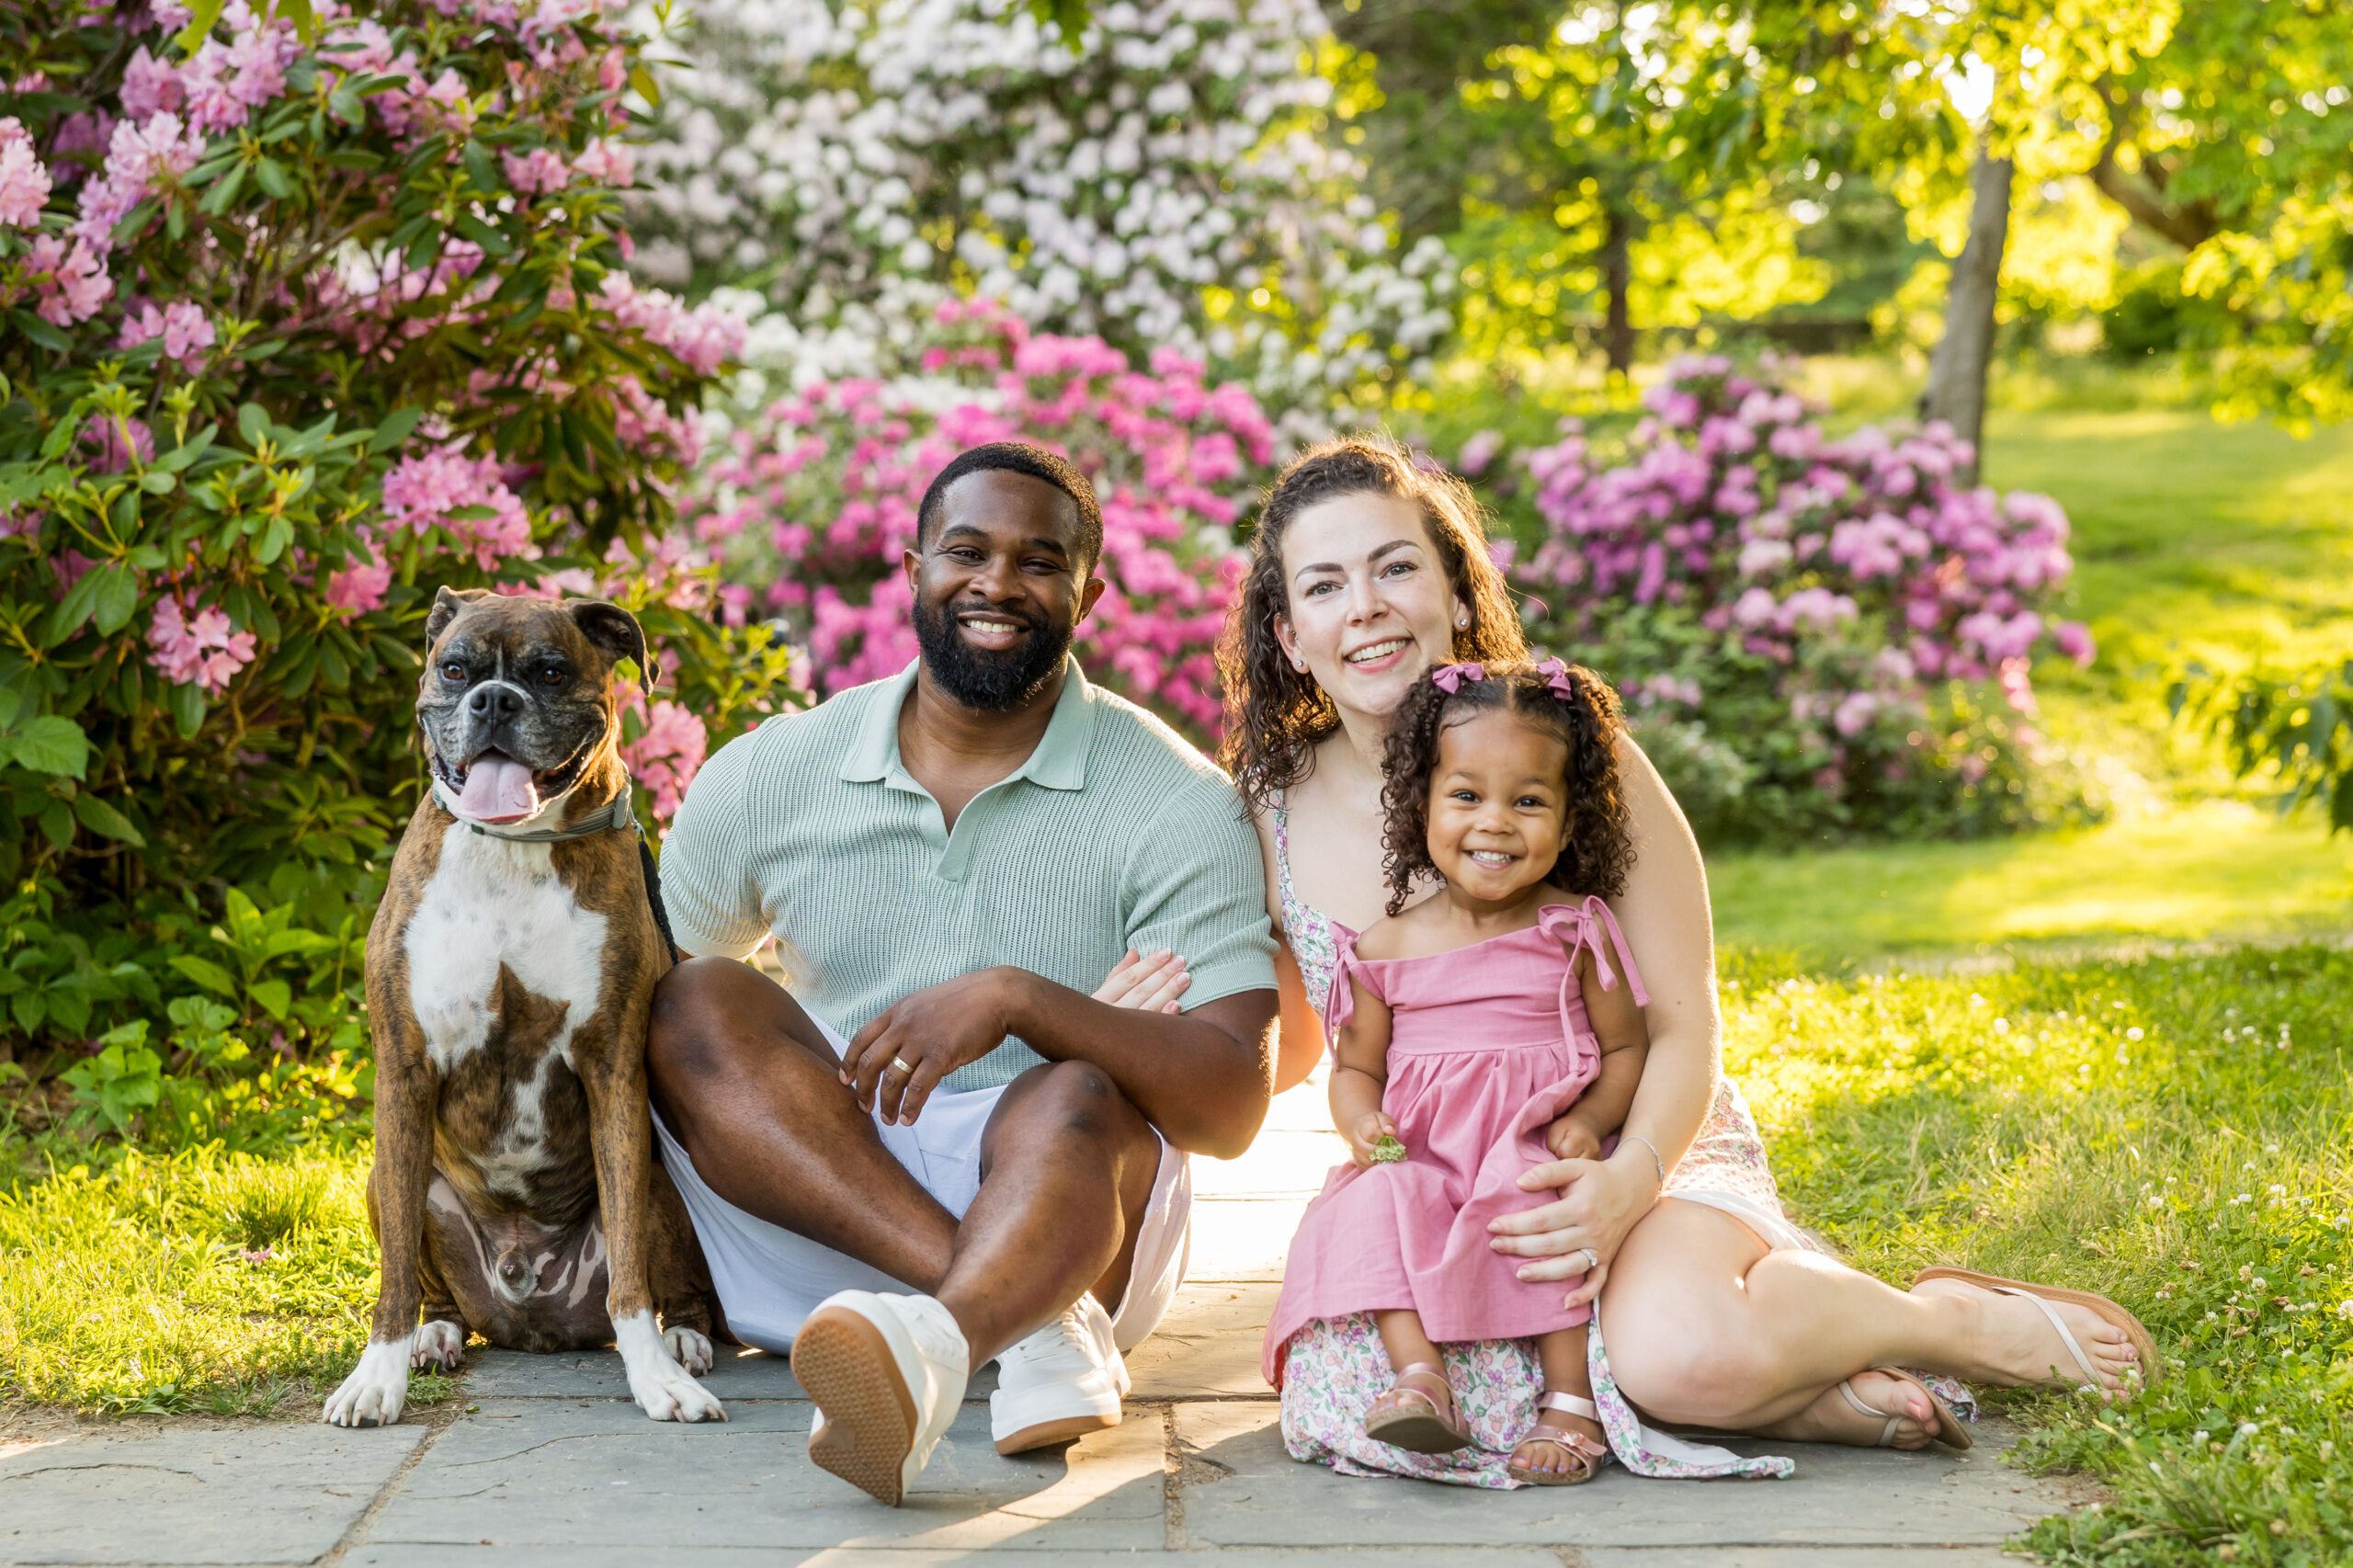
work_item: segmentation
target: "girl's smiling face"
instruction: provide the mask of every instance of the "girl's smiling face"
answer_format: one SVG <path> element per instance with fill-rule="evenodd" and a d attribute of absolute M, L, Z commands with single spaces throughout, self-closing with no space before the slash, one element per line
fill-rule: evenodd
<path fill-rule="evenodd" d="M 1276 634 L 1286 656 L 1304 665 L 1337 709 L 1386 720 L 1425 669 L 1451 658 L 1456 632 L 1469 619 L 1432 545 L 1420 509 L 1412 502 L 1371 491 L 1336 497 L 1300 511 L 1282 538 L 1286 611 L 1276 619 Z"/>
<path fill-rule="evenodd" d="M 1487 709 L 1441 729 L 1427 807 L 1429 857 L 1453 894 L 1489 904 L 1509 901 L 1546 878 L 1567 844 L 1569 749 L 1562 739 L 1525 722 L 1506 709 Z"/>

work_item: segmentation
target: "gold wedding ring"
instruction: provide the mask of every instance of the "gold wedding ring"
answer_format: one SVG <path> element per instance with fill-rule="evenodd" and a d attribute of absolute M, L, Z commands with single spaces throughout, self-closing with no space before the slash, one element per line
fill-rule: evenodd
<path fill-rule="evenodd" d="M 890 1065 L 904 1076 L 912 1077 L 916 1070 L 899 1056 L 894 1056 Z"/>

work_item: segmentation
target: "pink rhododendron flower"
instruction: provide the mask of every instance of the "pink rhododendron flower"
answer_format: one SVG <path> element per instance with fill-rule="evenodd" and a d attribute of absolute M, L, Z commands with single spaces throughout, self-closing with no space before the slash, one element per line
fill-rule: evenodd
<path fill-rule="evenodd" d="M 188 301 L 176 301 L 160 308 L 151 301 L 126 313 L 118 344 L 127 347 L 161 338 L 164 356 L 193 369 L 201 364 L 202 351 L 216 343 L 214 324 L 200 307 Z"/>
<path fill-rule="evenodd" d="M 150 427 L 139 419 L 118 420 L 108 416 L 92 415 L 83 427 L 80 439 L 84 449 L 93 453 L 93 467 L 98 472 L 120 472 L 131 469 L 133 452 L 142 462 L 152 460 L 155 446 Z"/>
<path fill-rule="evenodd" d="M 206 138 L 193 126 L 184 126 L 177 115 L 160 111 L 142 123 L 126 119 L 114 127 L 102 177 L 86 187 L 80 198 L 81 215 L 74 233 L 99 255 L 113 248 L 116 225 L 151 194 L 154 179 L 161 176 L 176 176 L 190 170 L 202 154 Z"/>
<path fill-rule="evenodd" d="M 553 193 L 563 190 L 571 179 L 571 173 L 560 153 L 543 146 L 521 154 L 507 153 L 502 154 L 502 164 L 508 182 L 517 191 L 524 194 Z"/>
<path fill-rule="evenodd" d="M 1456 467 L 1466 477 L 1476 478 L 1482 475 L 1506 444 L 1506 438 L 1501 432 L 1491 429 L 1483 429 L 1473 435 L 1466 441 L 1458 457 Z"/>
<path fill-rule="evenodd" d="M 383 486 L 384 515 L 389 526 L 446 529 L 472 551 L 478 565 L 487 571 L 501 558 L 527 554 L 531 551 L 529 520 L 520 500 L 504 482 L 499 463 L 493 458 L 473 460 L 453 450 L 404 458 L 386 477 Z"/>
<path fill-rule="evenodd" d="M 36 155 L 30 137 L 16 118 L 0 118 L 0 226 L 31 229 L 37 226 L 52 187 L 49 174 Z"/>
<path fill-rule="evenodd" d="M 392 574 L 387 556 L 371 533 L 362 529 L 359 536 L 373 560 L 367 562 L 355 562 L 330 574 L 323 595 L 327 603 L 348 617 L 369 613 L 381 607 L 389 588 Z"/>
<path fill-rule="evenodd" d="M 119 100 L 124 116 L 134 121 L 143 122 L 158 112 L 178 111 L 185 103 L 186 90 L 176 69 L 165 61 L 157 60 L 142 44 L 125 66 Z"/>
<path fill-rule="evenodd" d="M 71 325 L 94 315 L 114 290 L 102 260 L 83 241 L 75 239 L 68 251 L 66 240 L 53 234 L 41 234 L 33 239 L 26 260 L 40 299 L 35 310 L 42 319 L 59 327 Z"/>
<path fill-rule="evenodd" d="M 257 644 L 253 632 L 235 631 L 226 614 L 217 607 L 209 607 L 191 616 L 177 595 L 167 594 L 156 602 L 146 637 L 150 664 L 176 684 L 196 684 L 209 696 L 222 696 L 235 675 L 254 659 Z"/>
<path fill-rule="evenodd" d="M 634 184 L 634 153 L 627 143 L 612 139 L 601 139 L 590 143 L 574 162 L 572 172 L 578 177 L 626 188 Z"/>
<path fill-rule="evenodd" d="M 636 781 L 649 790 L 654 816 L 665 822 L 673 816 L 707 754 L 708 733 L 702 720 L 676 701 L 658 698 L 648 707 L 643 694 L 631 687 L 621 695 L 621 707 L 641 716 L 644 726 L 637 738 L 622 744 L 622 756 Z"/>

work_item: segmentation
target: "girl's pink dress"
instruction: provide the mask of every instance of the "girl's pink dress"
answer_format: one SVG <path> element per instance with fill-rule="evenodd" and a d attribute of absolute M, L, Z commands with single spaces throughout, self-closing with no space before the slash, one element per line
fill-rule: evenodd
<path fill-rule="evenodd" d="M 1281 1387 L 1284 1354 L 1292 1335 L 1313 1321 L 1398 1308 L 1417 1311 L 1427 1336 L 1439 1343 L 1528 1338 L 1586 1323 L 1591 1311 L 1560 1305 L 1569 1283 L 1520 1281 L 1517 1259 L 1491 1248 L 1488 1221 L 1551 1199 L 1518 1187 L 1523 1172 L 1552 1158 L 1543 1140 L 1547 1125 L 1573 1105 L 1598 1073 L 1599 1049 L 1580 996 L 1575 955 L 1589 949 L 1604 990 L 1626 983 L 1639 1006 L 1648 1001 L 1615 918 L 1600 899 L 1543 906 L 1536 926 L 1439 955 L 1387 960 L 1357 957 L 1354 934 L 1341 931 L 1324 1019 L 1334 1034 L 1353 1016 L 1352 975 L 1393 1011 L 1382 1108 L 1397 1124 L 1406 1158 L 1373 1167 L 1336 1166 L 1302 1219 L 1264 1345 L 1263 1366 L 1269 1381 Z"/>

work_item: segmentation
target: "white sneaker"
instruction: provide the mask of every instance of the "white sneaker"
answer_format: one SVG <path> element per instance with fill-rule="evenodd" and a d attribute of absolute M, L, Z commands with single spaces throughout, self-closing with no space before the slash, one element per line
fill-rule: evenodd
<path fill-rule="evenodd" d="M 1083 1295 L 1055 1321 L 1008 1348 L 997 1359 L 1000 1385 L 991 1396 L 992 1434 L 998 1452 L 1011 1455 L 1058 1443 L 1120 1424 L 1121 1400 L 1132 1383 L 1113 1338 L 1111 1319 L 1092 1292 Z"/>
<path fill-rule="evenodd" d="M 931 1297 L 846 1290 L 830 1297 L 813 1312 L 793 1342 L 790 1362 L 794 1375 L 819 1411 L 808 1443 L 812 1461 L 887 1504 L 897 1506 L 958 1412 L 968 1380 L 969 1352 L 963 1335 L 946 1307 Z"/>

